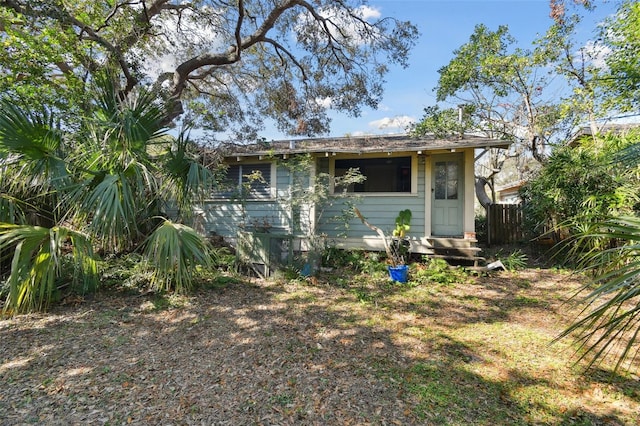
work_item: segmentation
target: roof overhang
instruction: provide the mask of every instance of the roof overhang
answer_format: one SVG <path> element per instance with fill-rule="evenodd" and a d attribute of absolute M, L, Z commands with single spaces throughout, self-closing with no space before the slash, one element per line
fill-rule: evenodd
<path fill-rule="evenodd" d="M 412 152 L 425 153 L 435 151 L 453 151 L 465 149 L 499 148 L 506 149 L 510 146 L 511 142 L 503 140 L 467 135 L 454 138 L 444 138 L 426 137 L 416 138 L 406 135 L 375 135 L 371 136 L 330 138 L 320 138 L 263 142 L 246 145 L 237 145 L 229 144 L 219 148 L 224 157 L 262 157 L 304 154 L 355 154 Z"/>

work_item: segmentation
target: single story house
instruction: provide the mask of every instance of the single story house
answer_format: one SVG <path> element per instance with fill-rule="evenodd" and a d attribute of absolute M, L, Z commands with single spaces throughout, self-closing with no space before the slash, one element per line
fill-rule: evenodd
<path fill-rule="evenodd" d="M 520 195 L 520 190 L 527 182 L 523 180 L 512 182 L 498 187 L 497 186 L 496 190 L 498 202 L 502 204 L 522 204 L 522 199 Z"/>
<path fill-rule="evenodd" d="M 356 218 L 351 218 L 346 229 L 330 218 L 340 216 L 348 200 L 353 201 L 368 222 L 384 230 L 392 231 L 399 211 L 410 208 L 412 215 L 408 236 L 412 252 L 437 255 L 436 247 L 459 247 L 467 257 L 476 254 L 474 219 L 474 162 L 489 148 L 507 148 L 510 142 L 469 135 L 446 139 L 431 137 L 416 138 L 405 135 L 364 136 L 264 142 L 248 145 L 231 145 L 220 148 L 227 167 L 227 180 L 233 186 L 245 188 L 244 195 L 239 198 L 238 191 L 222 191 L 212 194 L 199 211 L 206 232 L 219 235 L 234 244 L 240 230 L 249 229 L 300 237 L 311 233 L 325 236 L 329 243 L 341 248 L 357 248 L 382 251 L 384 245 L 378 235 Z M 305 209 L 291 207 L 292 185 L 302 182 L 312 192 L 314 180 L 321 175 L 329 177 L 328 184 L 351 168 L 356 168 L 367 178 L 364 182 L 345 189 L 328 188 L 331 195 L 335 189 L 335 201 L 323 207 L 310 205 Z M 303 154 L 310 160 L 304 168 L 293 173 L 287 162 Z"/>

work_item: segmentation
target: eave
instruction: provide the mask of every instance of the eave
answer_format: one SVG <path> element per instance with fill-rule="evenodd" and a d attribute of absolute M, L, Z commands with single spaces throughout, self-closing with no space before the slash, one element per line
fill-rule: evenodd
<path fill-rule="evenodd" d="M 425 153 L 435 151 L 453 151 L 465 149 L 499 148 L 506 149 L 511 145 L 509 141 L 466 135 L 462 137 L 448 138 L 423 137 L 416 138 L 405 135 L 375 135 L 371 136 L 328 138 L 318 138 L 264 142 L 247 145 L 226 145 L 218 148 L 224 157 L 255 157 L 284 156 L 300 154 L 355 154 L 412 152 Z"/>

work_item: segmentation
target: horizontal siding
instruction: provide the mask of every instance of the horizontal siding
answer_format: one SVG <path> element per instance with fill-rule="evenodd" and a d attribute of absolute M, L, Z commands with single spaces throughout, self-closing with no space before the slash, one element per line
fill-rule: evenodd
<path fill-rule="evenodd" d="M 278 165 L 276 171 L 276 193 L 278 198 L 284 198 L 288 197 L 290 184 L 290 175 L 289 170 L 285 167 Z"/>
<path fill-rule="evenodd" d="M 417 194 L 410 195 L 406 194 L 400 195 L 374 195 L 358 194 L 362 196 L 354 203 L 369 223 L 389 233 L 393 232 L 396 218 L 400 210 L 410 209 L 412 213 L 411 228 L 408 236 L 418 238 L 425 236 L 425 163 L 418 163 Z M 349 222 L 349 228 L 345 231 L 341 222 L 331 219 L 340 216 L 345 204 L 345 200 L 338 200 L 334 205 L 326 209 L 319 225 L 319 232 L 324 233 L 330 237 L 346 236 L 350 238 L 377 237 L 376 233 L 367 227 L 356 217 Z"/>
<path fill-rule="evenodd" d="M 240 203 L 226 202 L 207 202 L 203 207 L 203 212 L 205 219 L 205 230 L 208 234 L 213 233 L 227 237 L 235 237 L 243 218 L 242 206 Z M 250 225 L 255 222 L 267 221 L 272 227 L 272 232 L 281 231 L 287 231 L 289 227 L 289 219 L 285 207 L 274 201 L 248 201 L 245 206 L 246 216 L 246 223 Z"/>
<path fill-rule="evenodd" d="M 306 233 L 309 229 L 309 209 L 304 207 L 299 210 L 298 217 L 299 223 L 294 224 L 290 212 L 290 184 L 291 180 L 289 170 L 282 166 L 277 166 L 275 174 L 275 181 L 276 197 L 272 200 L 247 200 L 244 204 L 244 210 L 245 220 L 243 221 L 243 204 L 236 200 L 210 200 L 203 207 L 204 223 L 205 232 L 218 234 L 228 238 L 234 238 L 244 222 L 250 226 L 256 223 L 268 222 L 272 227 L 269 232 L 282 232 L 291 233 L 295 225 L 294 233 Z M 304 185 L 308 185 L 309 180 L 306 176 L 302 181 Z"/>
<path fill-rule="evenodd" d="M 412 213 L 411 228 L 408 235 L 414 237 L 424 237 L 424 197 L 416 196 L 376 196 L 374 197 L 363 197 L 356 202 L 356 206 L 369 223 L 389 233 L 394 229 L 396 218 L 400 210 L 410 209 Z M 326 209 L 319 227 L 319 231 L 326 234 L 330 237 L 336 237 L 340 234 L 345 235 L 341 221 L 332 219 L 341 215 L 341 211 L 345 206 L 344 200 L 339 200 L 330 208 Z M 378 235 L 363 224 L 358 218 L 351 219 L 345 236 L 353 238 Z"/>
<path fill-rule="evenodd" d="M 399 211 L 409 208 L 412 212 L 411 229 L 408 235 L 415 238 L 425 237 L 425 197 L 427 193 L 425 185 L 425 161 L 418 161 L 417 194 L 360 195 L 355 203 L 367 220 L 372 224 L 390 233 L 395 226 L 395 219 Z M 272 232 L 291 232 L 293 221 L 289 211 L 290 187 L 291 179 L 289 169 L 280 165 L 275 169 L 276 200 L 250 200 L 245 203 L 247 222 L 264 219 L 273 224 Z M 230 238 L 235 237 L 242 220 L 242 205 L 236 201 L 209 201 L 202 207 L 205 220 L 205 228 L 208 233 L 214 233 Z M 332 218 L 341 216 L 346 201 L 338 198 L 333 205 L 325 208 L 316 233 L 325 234 L 330 238 L 336 238 L 345 234 L 343 223 Z M 378 235 L 361 223 L 359 219 L 355 218 L 350 221 L 346 236 L 351 238 L 376 237 Z M 297 234 L 306 234 L 309 230 L 310 219 L 307 215 L 311 210 L 303 205 L 298 211 L 299 221 L 298 228 L 293 231 Z M 317 173 L 329 173 L 329 159 L 323 157 L 317 159 Z M 309 182 L 308 177 L 302 180 L 306 186 Z"/>

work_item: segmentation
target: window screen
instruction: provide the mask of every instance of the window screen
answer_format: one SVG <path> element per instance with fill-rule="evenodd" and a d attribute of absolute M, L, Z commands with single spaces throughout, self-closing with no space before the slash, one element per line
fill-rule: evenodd
<path fill-rule="evenodd" d="M 377 192 L 388 193 L 396 192 L 401 193 L 409 193 L 412 191 L 411 184 L 412 180 L 411 157 L 385 157 L 381 158 L 357 159 L 339 159 L 335 160 L 335 177 L 342 176 L 351 168 L 359 169 L 360 173 L 366 177 L 366 181 L 348 188 L 348 192 L 354 192 L 373 193 Z"/>
<path fill-rule="evenodd" d="M 228 167 L 226 174 L 220 189 L 213 194 L 215 198 L 237 198 L 241 196 L 251 199 L 271 198 L 271 163 L 257 163 L 255 164 L 233 164 Z"/>

